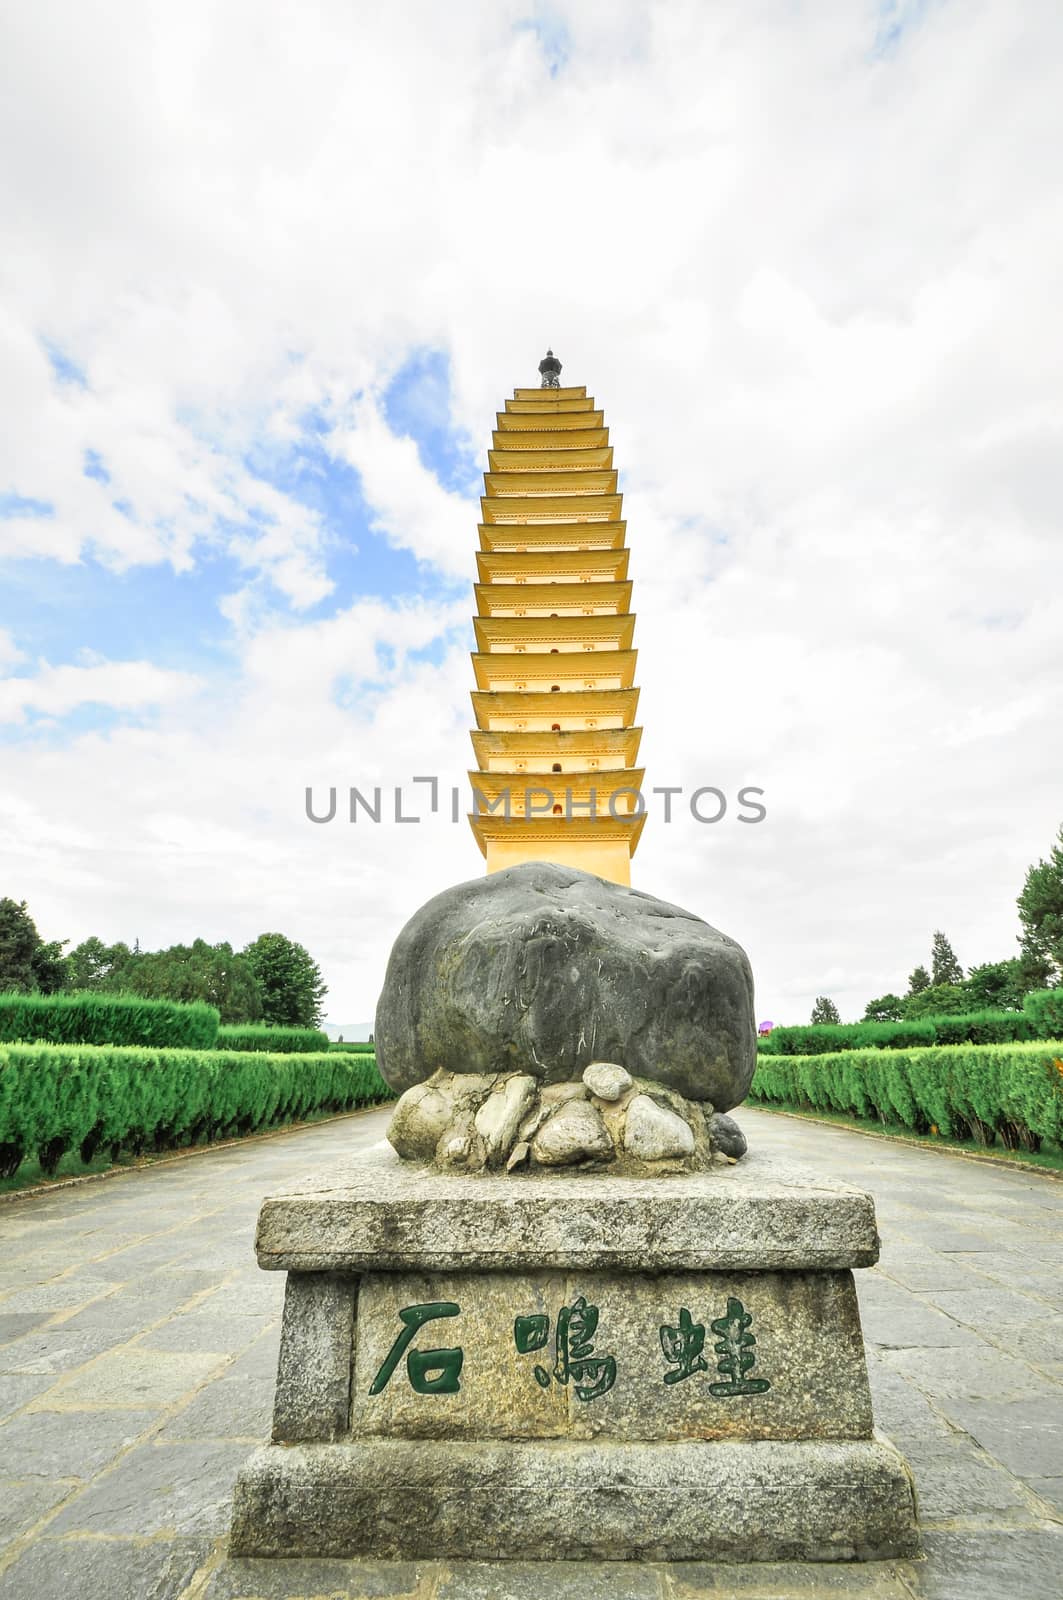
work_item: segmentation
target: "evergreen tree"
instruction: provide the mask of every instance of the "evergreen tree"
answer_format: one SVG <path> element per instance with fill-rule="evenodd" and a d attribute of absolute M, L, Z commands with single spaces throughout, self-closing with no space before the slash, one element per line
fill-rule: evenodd
<path fill-rule="evenodd" d="M 161 951 L 132 953 L 128 962 L 105 986 L 150 997 L 184 1001 L 202 1000 L 217 1007 L 222 1022 L 227 1024 L 260 1021 L 263 1017 L 262 990 L 252 964 L 244 955 L 236 954 L 228 943 L 212 945 L 198 938 L 191 946 L 177 945 Z"/>
<path fill-rule="evenodd" d="M 932 982 L 933 986 L 962 984 L 964 977 L 963 970 L 945 934 L 939 930 L 933 934 L 932 949 Z"/>
<path fill-rule="evenodd" d="M 880 1022 L 900 1020 L 903 1016 L 904 1001 L 897 995 L 890 993 L 877 999 L 871 1000 L 866 1007 L 863 1020 Z"/>
<path fill-rule="evenodd" d="M 98 936 L 90 936 L 74 948 L 66 958 L 68 987 L 79 990 L 105 989 L 112 992 L 122 987 L 122 974 L 130 966 L 134 954 L 123 941 L 108 947 Z"/>
<path fill-rule="evenodd" d="M 963 985 L 972 1011 L 987 1009 L 1021 1010 L 1025 994 L 1032 989 L 1045 987 L 1047 981 L 1044 968 L 1024 961 L 1021 956 L 1004 961 L 984 964 L 971 968 Z"/>
<path fill-rule="evenodd" d="M 841 1020 L 839 1012 L 833 1000 L 826 996 L 818 996 L 814 1004 L 811 1015 L 811 1024 L 839 1024 Z"/>
<path fill-rule="evenodd" d="M 920 964 L 911 973 L 908 982 L 908 997 L 920 994 L 930 987 L 931 980 L 926 968 Z"/>
<path fill-rule="evenodd" d="M 318 965 L 303 946 L 278 933 L 267 933 L 250 943 L 243 953 L 256 976 L 261 990 L 263 1020 L 274 1025 L 316 1027 L 321 1019 L 323 998 L 327 990 Z"/>
<path fill-rule="evenodd" d="M 67 940 L 59 941 L 40 942 L 33 956 L 32 961 L 36 987 L 41 993 L 48 994 L 59 992 L 68 986 L 68 978 L 66 962 L 63 952 Z"/>
<path fill-rule="evenodd" d="M 913 996 L 906 998 L 904 1006 L 904 1018 L 910 1020 L 931 1016 L 958 1015 L 972 1009 L 966 989 L 963 985 L 949 984 L 935 984 Z"/>
<path fill-rule="evenodd" d="M 41 943 L 39 934 L 25 901 L 18 902 L 6 897 L 0 900 L 0 992 L 14 990 L 21 992 L 32 992 L 38 988 L 34 967 L 34 957 Z"/>
<path fill-rule="evenodd" d="M 1018 898 L 1018 910 L 1022 931 L 1020 939 L 1024 958 L 1031 964 L 1039 963 L 1042 969 L 1050 972 L 1053 981 L 1058 982 L 1063 971 L 1063 825 L 1047 861 L 1042 860 L 1029 868 L 1023 888 Z"/>

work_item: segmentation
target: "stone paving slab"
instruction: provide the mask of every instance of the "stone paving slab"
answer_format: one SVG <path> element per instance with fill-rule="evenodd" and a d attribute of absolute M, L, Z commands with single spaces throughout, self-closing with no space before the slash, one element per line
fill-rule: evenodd
<path fill-rule="evenodd" d="M 1047 1176 L 1011 1171 L 761 1112 L 738 1112 L 754 1148 L 802 1162 L 811 1174 L 864 1186 L 875 1196 L 883 1247 L 879 1267 L 857 1273 L 877 1421 L 913 1461 L 928 1558 L 900 1564 L 732 1567 L 672 1564 L 231 1561 L 227 1554 L 229 1502 L 237 1467 L 268 1432 L 283 1291 L 283 1275 L 257 1271 L 252 1253 L 255 1221 L 261 1198 L 380 1141 L 387 1113 L 366 1114 L 0 1204 L 0 1600 L 361 1600 L 647 1600 L 991 1600 L 1059 1600 L 1063 1593 L 1063 1184 Z"/>

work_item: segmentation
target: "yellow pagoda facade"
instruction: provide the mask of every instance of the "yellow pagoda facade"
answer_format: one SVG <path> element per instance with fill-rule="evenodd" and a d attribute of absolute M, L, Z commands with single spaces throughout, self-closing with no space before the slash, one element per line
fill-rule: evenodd
<path fill-rule="evenodd" d="M 485 476 L 477 565 L 472 739 L 477 767 L 470 774 L 474 803 L 470 821 L 489 872 L 534 860 L 570 865 L 622 884 L 630 884 L 630 862 L 645 822 L 636 709 L 634 624 L 621 498 L 604 416 L 584 387 L 560 387 L 561 363 L 550 351 L 540 364 L 541 388 L 518 388 L 498 416 Z"/>

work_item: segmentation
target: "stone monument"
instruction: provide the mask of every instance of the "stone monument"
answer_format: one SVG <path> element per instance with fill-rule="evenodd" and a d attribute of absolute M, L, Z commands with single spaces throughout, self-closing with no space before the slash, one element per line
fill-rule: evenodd
<path fill-rule="evenodd" d="M 401 1093 L 388 1134 L 394 1146 L 264 1202 L 256 1243 L 261 1266 L 288 1272 L 272 1441 L 248 1460 L 237 1485 L 232 1547 L 237 1554 L 768 1560 L 848 1560 L 908 1556 L 918 1549 L 912 1486 L 903 1458 L 875 1430 L 852 1270 L 875 1262 L 879 1243 L 870 1196 L 750 1151 L 727 1113 L 746 1093 L 754 1062 L 752 984 L 742 949 L 690 913 L 575 869 L 531 862 L 449 890 L 416 913 L 394 947 L 374 1026 L 380 1068 Z"/>
<path fill-rule="evenodd" d="M 757 1154 L 728 1113 L 744 1099 L 756 1064 L 752 975 L 743 949 L 694 914 L 626 887 L 643 823 L 625 523 L 605 417 L 582 387 L 560 387 L 561 360 L 547 352 L 539 391 L 518 389 L 497 418 L 480 522 L 472 827 L 489 875 L 439 894 L 412 917 L 393 948 L 374 1026 L 379 1068 L 399 1097 L 385 1148 L 264 1202 L 256 1242 L 261 1267 L 288 1273 L 271 1443 L 249 1459 L 237 1483 L 231 1549 L 238 1555 L 372 1555 L 388 1557 L 846 1560 L 906 1556 L 918 1549 L 912 1484 L 903 1459 L 875 1430 L 852 1270 L 874 1264 L 879 1249 L 870 1196 Z"/>

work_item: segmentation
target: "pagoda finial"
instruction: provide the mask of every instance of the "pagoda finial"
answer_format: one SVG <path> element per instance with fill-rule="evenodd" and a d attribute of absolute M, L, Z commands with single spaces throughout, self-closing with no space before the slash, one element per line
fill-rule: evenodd
<path fill-rule="evenodd" d="M 560 388 L 559 376 L 562 369 L 562 362 L 554 356 L 552 350 L 548 349 L 546 356 L 539 364 L 539 371 L 541 375 L 541 387 Z"/>

